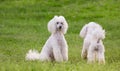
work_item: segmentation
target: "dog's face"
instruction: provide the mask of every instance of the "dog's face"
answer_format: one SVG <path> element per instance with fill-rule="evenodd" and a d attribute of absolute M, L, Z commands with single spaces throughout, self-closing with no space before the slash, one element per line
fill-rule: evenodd
<path fill-rule="evenodd" d="M 63 27 L 63 22 L 56 22 L 56 28 L 57 30 L 61 30 Z"/>
<path fill-rule="evenodd" d="M 56 18 L 55 19 L 56 31 L 63 31 L 65 28 L 65 24 L 66 24 L 64 19 L 62 17 L 58 17 Z"/>
<path fill-rule="evenodd" d="M 97 39 L 104 39 L 105 37 L 105 30 L 99 29 L 97 29 L 92 32 L 92 36 Z"/>
<path fill-rule="evenodd" d="M 63 32 L 61 33 L 65 34 L 68 28 L 68 25 L 64 17 L 62 16 L 53 16 L 55 17 L 51 20 L 50 21 L 48 24 L 48 30 L 52 33 L 54 33 L 58 31 Z"/>

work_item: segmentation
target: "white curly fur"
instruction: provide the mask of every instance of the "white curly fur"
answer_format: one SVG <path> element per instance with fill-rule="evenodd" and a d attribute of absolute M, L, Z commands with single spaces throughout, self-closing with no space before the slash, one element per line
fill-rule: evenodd
<path fill-rule="evenodd" d="M 100 64 L 104 64 L 105 62 L 104 52 L 105 52 L 104 46 L 102 41 L 105 37 L 105 30 L 103 30 L 101 26 L 98 24 L 94 22 L 89 22 L 91 23 L 86 24 L 82 29 L 80 32 L 80 36 L 84 39 L 83 47 L 82 50 L 81 57 L 85 59 L 87 58 L 88 59 L 88 63 L 93 63 L 97 60 Z"/>
<path fill-rule="evenodd" d="M 38 52 L 34 50 L 30 50 L 26 55 L 26 60 L 34 60 L 49 61 L 54 61 L 58 62 L 67 61 L 68 59 L 68 46 L 66 41 L 64 35 L 67 31 L 68 27 L 68 25 L 64 17 L 62 16 L 53 16 L 55 17 L 51 19 L 48 23 L 48 29 L 51 34 L 51 35 L 47 41 L 46 42 L 41 51 L 41 53 L 38 53 Z"/>

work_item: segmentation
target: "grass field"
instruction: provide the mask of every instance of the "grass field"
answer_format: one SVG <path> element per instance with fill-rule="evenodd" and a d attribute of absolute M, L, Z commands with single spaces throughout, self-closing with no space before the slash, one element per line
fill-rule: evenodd
<path fill-rule="evenodd" d="M 120 71 L 120 0 L 57 0 L 10 0 L 0 0 L 0 71 Z M 69 28 L 67 33 L 65 36 L 68 43 L 69 49 L 69 60 L 70 61 L 61 63 L 51 62 L 30 61 L 25 61 L 25 55 L 28 51 L 30 49 L 35 49 L 40 51 L 42 47 L 50 35 L 50 34 L 47 29 L 47 25 L 48 21 L 55 15 L 63 15 L 66 19 L 69 25 Z M 81 59 L 80 55 L 81 53 L 82 46 L 83 40 L 79 37 L 79 33 L 83 25 L 89 22 L 94 21 L 102 25 L 103 27 L 106 31 L 106 37 L 104 41 L 105 48 L 106 50 L 105 55 L 106 63 L 105 65 L 101 65 L 95 64 L 90 65 L 86 63 L 86 60 Z"/>

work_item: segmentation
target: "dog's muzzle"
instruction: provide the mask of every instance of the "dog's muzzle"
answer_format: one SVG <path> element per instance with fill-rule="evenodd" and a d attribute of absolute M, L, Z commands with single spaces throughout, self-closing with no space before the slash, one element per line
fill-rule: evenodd
<path fill-rule="evenodd" d="M 59 26 L 59 29 L 63 28 L 61 27 L 63 26 Z"/>

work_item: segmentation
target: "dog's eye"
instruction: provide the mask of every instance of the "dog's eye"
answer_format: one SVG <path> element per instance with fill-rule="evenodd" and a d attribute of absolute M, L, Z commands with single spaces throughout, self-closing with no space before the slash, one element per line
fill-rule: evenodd
<path fill-rule="evenodd" d="M 63 22 L 60 23 L 63 24 Z"/>
<path fill-rule="evenodd" d="M 59 22 L 56 22 L 56 24 L 59 24 Z"/>

